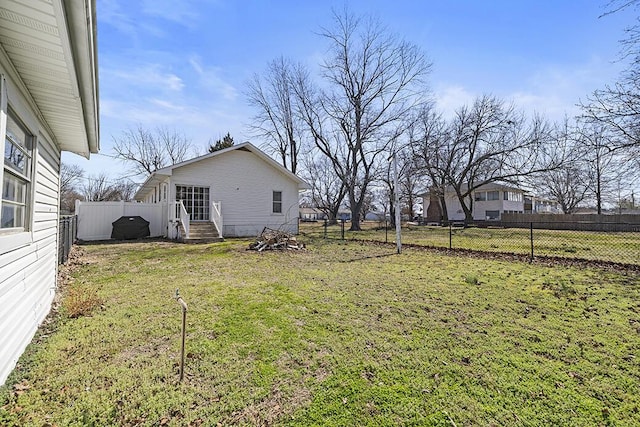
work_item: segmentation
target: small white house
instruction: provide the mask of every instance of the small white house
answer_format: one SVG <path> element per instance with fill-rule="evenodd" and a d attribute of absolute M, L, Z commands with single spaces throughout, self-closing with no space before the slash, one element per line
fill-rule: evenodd
<path fill-rule="evenodd" d="M 157 170 L 148 178 L 135 195 L 136 201 L 160 205 L 167 211 L 166 222 L 162 226 L 169 238 L 183 237 L 188 239 L 197 225 L 212 224 L 220 237 L 256 236 L 266 227 L 297 233 L 299 213 L 299 191 L 309 188 L 307 183 L 289 171 L 249 142 L 237 145 Z"/>
<path fill-rule="evenodd" d="M 475 220 L 500 220 L 502 213 L 524 213 L 524 191 L 519 188 L 499 183 L 491 183 L 481 186 L 472 192 L 467 201 L 467 207 L 471 202 L 473 218 Z M 465 221 L 465 216 L 462 206 L 455 193 L 450 187 L 445 190 L 445 202 L 449 221 Z M 428 212 L 430 203 L 440 203 L 428 194 L 423 195 L 424 204 L 423 208 L 424 212 Z"/>
<path fill-rule="evenodd" d="M 5 153 L 0 172 L 1 195 L 0 202 L 0 385 L 4 382 L 50 309 L 56 288 L 57 274 L 61 151 L 71 151 L 87 157 L 99 150 L 98 89 L 95 1 L 91 0 L 1 0 L 0 5 L 0 152 Z"/>

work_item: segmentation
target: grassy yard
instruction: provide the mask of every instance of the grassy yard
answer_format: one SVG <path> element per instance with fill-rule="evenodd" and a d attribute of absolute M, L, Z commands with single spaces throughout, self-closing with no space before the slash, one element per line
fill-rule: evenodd
<path fill-rule="evenodd" d="M 247 240 L 208 245 L 182 245 L 165 242 L 131 243 L 83 246 L 82 264 L 66 287 L 60 316 L 39 334 L 0 393 L 0 425 L 18 426 L 205 425 L 278 425 L 388 426 L 403 425 L 461 426 L 480 425 L 565 426 L 640 425 L 640 279 L 637 274 L 441 255 L 411 248 L 396 256 L 393 247 L 318 239 L 308 241 L 308 251 L 277 253 L 246 252 Z M 177 287 L 189 306 L 185 381 L 178 384 L 178 370 L 181 311 L 172 297 Z M 71 318 L 72 309 L 82 304 L 82 296 L 101 300 L 91 315 Z"/>
<path fill-rule="evenodd" d="M 534 229 L 534 255 L 586 259 L 640 265 L 640 232 L 610 232 L 566 231 Z M 527 255 L 531 253 L 530 229 L 510 228 L 453 228 L 452 230 L 451 243 L 453 248 L 495 252 L 515 253 Z M 449 227 L 402 225 L 402 243 L 436 247 L 449 248 Z M 395 242 L 395 229 L 384 230 L 378 222 L 364 222 L 364 232 L 348 232 L 349 222 L 345 226 L 345 239 L 360 239 Z M 301 224 L 301 232 L 319 237 L 324 236 L 324 227 L 322 222 Z M 341 224 L 327 227 L 327 236 L 332 239 L 342 239 Z"/>

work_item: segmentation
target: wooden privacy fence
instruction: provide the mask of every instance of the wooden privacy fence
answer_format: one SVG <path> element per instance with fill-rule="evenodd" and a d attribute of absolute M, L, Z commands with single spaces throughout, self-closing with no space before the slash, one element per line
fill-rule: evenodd
<path fill-rule="evenodd" d="M 168 210 L 167 204 L 160 204 L 129 202 L 83 202 L 77 201 L 75 210 L 77 217 L 77 239 L 85 241 L 100 240 L 107 240 L 111 238 L 112 227 L 112 223 L 122 216 L 140 216 L 149 222 L 150 233 L 151 237 L 166 236 L 166 229 Z"/>
<path fill-rule="evenodd" d="M 565 214 L 561 215 L 547 214 L 529 214 L 503 213 L 500 221 L 488 221 L 484 222 L 479 226 L 494 225 L 506 227 L 529 228 L 532 222 L 535 228 L 553 230 L 593 231 L 616 232 L 639 232 L 640 215 L 608 215 L 586 214 Z"/>

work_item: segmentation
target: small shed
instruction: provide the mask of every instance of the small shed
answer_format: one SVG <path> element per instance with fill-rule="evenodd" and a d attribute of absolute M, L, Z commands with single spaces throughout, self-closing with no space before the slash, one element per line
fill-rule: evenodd
<path fill-rule="evenodd" d="M 150 236 L 149 222 L 140 216 L 123 216 L 112 223 L 112 229 L 111 238 L 119 240 L 128 240 L 141 238 Z"/>

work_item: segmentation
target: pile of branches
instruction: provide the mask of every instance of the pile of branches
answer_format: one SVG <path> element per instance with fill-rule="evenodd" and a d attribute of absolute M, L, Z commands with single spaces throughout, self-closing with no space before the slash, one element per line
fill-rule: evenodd
<path fill-rule="evenodd" d="M 262 232 L 257 238 L 256 241 L 249 245 L 249 250 L 256 250 L 260 252 L 266 250 L 299 250 L 304 249 L 305 245 L 301 242 L 298 242 L 296 238 L 293 234 L 287 233 L 280 230 L 276 230 L 265 227 Z"/>

